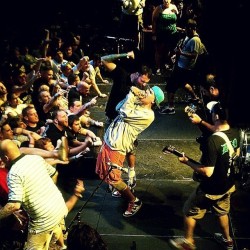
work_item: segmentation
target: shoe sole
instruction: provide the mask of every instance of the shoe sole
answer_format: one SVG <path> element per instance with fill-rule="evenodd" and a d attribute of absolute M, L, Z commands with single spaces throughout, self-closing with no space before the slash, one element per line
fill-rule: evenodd
<path fill-rule="evenodd" d="M 134 185 L 129 185 L 128 183 L 128 186 L 131 190 L 135 188 L 136 187 L 136 183 L 132 184 Z"/>
<path fill-rule="evenodd" d="M 142 203 L 141 203 L 138 210 L 134 213 L 130 215 L 123 214 L 123 217 L 131 217 L 135 215 L 141 208 L 142 207 Z"/>
<path fill-rule="evenodd" d="M 177 245 L 174 240 L 170 239 L 168 242 L 169 246 L 173 249 L 184 249 L 183 247 L 181 248 L 179 248 L 181 247 Z M 198 249 L 196 247 L 193 249 Z"/>
<path fill-rule="evenodd" d="M 177 247 L 175 243 L 171 238 L 168 242 L 169 246 L 173 249 L 181 249 L 179 248 L 178 247 L 178 245 Z"/>
<path fill-rule="evenodd" d="M 224 242 L 222 242 L 214 236 L 215 241 L 223 247 L 223 249 L 229 250 L 233 250 L 235 248 L 233 247 L 229 247 L 231 248 L 225 247 L 226 246 L 222 243 Z"/>
<path fill-rule="evenodd" d="M 116 194 L 112 192 L 112 197 L 119 198 L 121 197 L 121 194 Z"/>

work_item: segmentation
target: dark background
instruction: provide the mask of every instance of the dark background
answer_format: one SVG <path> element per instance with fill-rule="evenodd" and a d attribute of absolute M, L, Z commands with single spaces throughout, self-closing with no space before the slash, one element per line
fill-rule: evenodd
<path fill-rule="evenodd" d="M 224 90 L 227 97 L 231 122 L 243 126 L 248 126 L 250 122 L 250 115 L 248 115 L 248 108 L 249 104 L 248 97 L 249 79 L 248 75 L 249 67 L 248 57 L 249 51 L 249 40 L 247 37 L 248 28 L 247 23 L 248 8 L 246 0 L 230 1 L 222 0 L 218 1 L 214 0 L 202 0 L 202 18 L 200 34 L 202 38 L 215 60 L 217 72 L 222 77 Z M 119 8 L 120 4 L 119 0 L 71 1 L 46 1 L 36 1 L 32 4 L 24 1 L 15 2 L 11 1 L 5 3 L 5 8 L 1 8 L 0 23 L 1 27 L 0 34 L 0 40 L 11 39 L 13 43 L 16 41 L 31 44 L 36 42 L 44 38 L 44 29 L 49 29 L 59 32 L 63 26 L 63 32 L 72 31 L 81 35 L 84 39 L 96 36 L 101 37 L 109 35 L 116 35 L 117 29 L 117 22 L 113 18 L 119 14 Z M 146 0 L 147 4 L 154 2 L 160 4 L 161 1 Z"/>

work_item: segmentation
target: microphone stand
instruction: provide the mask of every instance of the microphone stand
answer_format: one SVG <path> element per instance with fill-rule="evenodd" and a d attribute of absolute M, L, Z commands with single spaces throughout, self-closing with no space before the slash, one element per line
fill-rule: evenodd
<path fill-rule="evenodd" d="M 106 38 L 115 40 L 117 45 L 117 54 L 120 54 L 121 48 L 121 41 L 126 42 L 134 42 L 134 40 L 132 39 L 118 37 L 106 36 L 105 36 Z"/>
<path fill-rule="evenodd" d="M 106 164 L 110 166 L 107 173 L 104 177 L 99 183 L 88 198 L 76 214 L 70 223 L 66 230 L 63 231 L 64 234 L 66 234 L 69 230 L 75 221 L 78 221 L 78 224 L 81 220 L 81 213 L 84 208 L 91 199 L 97 190 L 99 189 L 103 182 L 107 177 L 112 170 L 113 169 L 118 169 L 122 171 L 126 171 L 125 169 L 115 164 L 113 164 L 110 162 L 109 162 Z"/>

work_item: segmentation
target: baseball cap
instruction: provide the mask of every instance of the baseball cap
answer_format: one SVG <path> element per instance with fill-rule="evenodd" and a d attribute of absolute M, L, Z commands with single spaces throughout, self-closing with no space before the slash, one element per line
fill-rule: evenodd
<path fill-rule="evenodd" d="M 220 102 L 214 101 L 212 101 L 207 104 L 207 107 L 210 112 L 210 113 L 214 113 L 218 115 L 219 115 L 220 119 L 222 120 L 226 120 L 227 118 L 227 113 L 225 107 L 222 106 Z"/>
<path fill-rule="evenodd" d="M 160 108 L 160 104 L 164 99 L 164 94 L 162 90 L 157 86 L 153 86 L 151 89 L 153 90 L 155 97 L 155 101 L 156 105 Z"/>
<path fill-rule="evenodd" d="M 218 104 L 218 102 L 216 101 L 209 101 L 211 102 L 207 103 L 207 107 L 210 112 L 211 114 L 216 104 Z"/>

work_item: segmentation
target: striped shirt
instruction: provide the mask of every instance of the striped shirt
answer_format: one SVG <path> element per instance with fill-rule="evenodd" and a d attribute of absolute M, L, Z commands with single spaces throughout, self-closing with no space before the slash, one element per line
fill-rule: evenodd
<path fill-rule="evenodd" d="M 51 229 L 56 225 L 67 215 L 68 211 L 65 202 L 61 193 L 53 181 L 51 177 L 56 171 L 53 167 L 46 162 L 42 157 L 34 155 L 23 155 L 23 154 L 14 161 L 8 174 L 7 183 L 8 181 L 9 194 L 8 198 L 10 202 L 20 202 L 22 206 L 29 216 L 29 231 L 35 233 L 43 232 Z"/>

